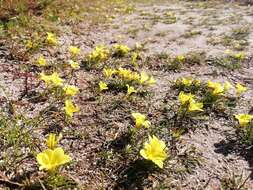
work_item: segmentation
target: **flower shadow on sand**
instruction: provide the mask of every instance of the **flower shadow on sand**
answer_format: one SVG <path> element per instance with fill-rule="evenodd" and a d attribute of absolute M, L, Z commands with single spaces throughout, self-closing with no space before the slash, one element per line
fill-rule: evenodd
<path fill-rule="evenodd" d="M 214 151 L 217 153 L 225 155 L 223 156 L 228 156 L 229 154 L 233 154 L 238 155 L 242 157 L 248 162 L 249 166 L 249 168 L 252 168 L 253 166 L 253 156 L 252 158 L 253 152 L 253 146 L 248 147 L 239 142 L 241 141 L 239 139 L 234 136 L 228 135 L 226 139 L 214 144 L 214 145 L 216 149 Z M 250 178 L 253 179 L 253 171 L 251 171 Z"/>
<path fill-rule="evenodd" d="M 125 170 L 123 170 L 119 175 L 119 179 L 116 181 L 116 185 L 112 188 L 115 190 L 126 190 L 139 189 L 143 189 L 143 187 L 152 186 L 152 182 L 150 182 L 149 177 L 156 169 L 152 164 L 151 162 L 146 160 L 141 160 L 139 159 L 131 163 L 127 166 Z"/>

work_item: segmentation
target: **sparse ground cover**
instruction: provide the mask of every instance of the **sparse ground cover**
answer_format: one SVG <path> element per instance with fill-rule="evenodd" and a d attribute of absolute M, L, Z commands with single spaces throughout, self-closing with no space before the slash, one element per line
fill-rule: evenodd
<path fill-rule="evenodd" d="M 222 189 L 226 190 L 253 189 L 252 174 L 253 116 L 253 76 L 252 52 L 253 46 L 252 16 L 253 6 L 240 2 L 216 1 L 131 1 L 118 0 L 101 1 L 33 1 L 16 2 L 1 1 L 0 24 L 0 151 L 0 188 L 5 189 L 185 189 Z"/>

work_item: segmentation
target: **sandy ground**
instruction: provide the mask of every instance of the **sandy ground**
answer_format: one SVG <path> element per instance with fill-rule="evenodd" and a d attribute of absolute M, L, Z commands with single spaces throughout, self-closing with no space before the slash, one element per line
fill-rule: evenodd
<path fill-rule="evenodd" d="M 133 167 L 131 162 L 136 158 L 126 158 L 114 149 L 111 145 L 113 140 L 122 135 L 131 121 L 129 114 L 137 108 L 150 116 L 152 123 L 158 124 L 165 101 L 169 102 L 176 101 L 176 96 L 171 88 L 173 81 L 179 77 L 191 76 L 206 81 L 210 79 L 216 81 L 229 81 L 235 83 L 239 82 L 248 86 L 248 90 L 241 100 L 240 104 L 227 114 L 248 112 L 252 108 L 253 102 L 252 96 L 253 90 L 253 64 L 251 58 L 253 46 L 252 15 L 253 7 L 240 5 L 235 3 L 199 2 L 168 1 L 152 3 L 132 3 L 135 7 L 134 12 L 124 15 L 118 15 L 109 23 L 89 29 L 85 21 L 81 22 L 74 26 L 70 25 L 63 25 L 59 27 L 61 35 L 60 40 L 61 46 L 58 50 L 61 54 L 51 53 L 46 50 L 41 51 L 48 57 L 59 62 L 64 59 L 65 53 L 69 45 L 74 44 L 81 47 L 83 52 L 88 52 L 98 44 L 104 44 L 111 46 L 116 43 L 121 43 L 133 48 L 136 43 L 143 44 L 145 48 L 142 54 L 143 69 L 154 76 L 158 84 L 151 88 L 153 96 L 147 99 L 146 105 L 134 100 L 128 103 L 122 100 L 122 95 L 106 94 L 103 98 L 104 104 L 99 101 L 93 89 L 99 72 L 81 69 L 77 74 L 76 83 L 82 91 L 77 99 L 82 111 L 78 114 L 76 124 L 64 130 L 67 134 L 62 142 L 73 158 L 74 163 L 65 170 L 72 175 L 85 187 L 89 189 L 162 189 L 161 183 L 171 189 L 204 189 L 211 190 L 220 189 L 222 180 L 232 178 L 234 174 L 239 177 L 242 173 L 244 180 L 252 173 L 252 153 L 239 146 L 235 135 L 235 131 L 232 127 L 232 119 L 222 114 L 212 113 L 192 130 L 182 136 L 178 146 L 179 155 L 192 147 L 200 156 L 200 163 L 193 167 L 191 172 L 170 174 L 166 172 L 149 176 L 138 176 L 142 173 L 130 174 L 141 180 L 131 180 L 124 172 Z M 8 50 L 3 47 L 0 51 L 0 86 L 7 90 L 8 97 L 14 101 L 21 99 L 22 106 L 32 107 L 30 112 L 35 112 L 37 107 L 43 106 L 45 102 L 34 104 L 28 101 L 26 97 L 22 97 L 25 87 L 26 78 L 20 68 L 21 62 L 16 62 L 8 56 Z M 202 64 L 186 65 L 176 72 L 163 70 L 164 61 L 157 58 L 159 54 L 166 54 L 170 56 L 185 54 L 191 52 L 203 52 L 205 56 L 201 60 Z M 207 61 L 211 58 L 224 56 L 226 49 L 235 49 L 235 47 L 245 52 L 248 58 L 242 68 L 234 70 L 230 70 Z M 247 31 L 245 36 L 238 38 L 234 34 L 237 29 Z M 253 182 L 250 176 L 245 185 L 245 189 L 253 189 Z M 172 160 L 165 168 L 165 170 L 176 169 Z M 36 81 L 29 81 L 29 85 L 36 85 Z M 117 155 L 117 159 L 109 155 L 113 152 Z M 106 160 L 100 155 L 107 154 Z M 119 106 L 114 106 L 114 102 L 118 102 Z M 228 42 L 223 39 L 233 39 Z"/>

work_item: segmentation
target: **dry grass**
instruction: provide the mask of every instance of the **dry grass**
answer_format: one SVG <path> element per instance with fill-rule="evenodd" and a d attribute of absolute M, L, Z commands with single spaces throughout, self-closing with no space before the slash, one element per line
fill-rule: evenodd
<path fill-rule="evenodd" d="M 31 14 L 38 14 L 42 8 L 43 8 L 52 0 L 1 0 L 0 3 L 0 20 L 7 20 L 22 13 Z"/>

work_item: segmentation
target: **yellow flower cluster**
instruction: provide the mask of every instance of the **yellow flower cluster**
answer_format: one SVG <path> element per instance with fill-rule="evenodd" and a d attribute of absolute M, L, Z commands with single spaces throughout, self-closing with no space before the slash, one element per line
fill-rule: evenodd
<path fill-rule="evenodd" d="M 59 142 L 62 137 L 61 133 L 57 138 L 55 134 L 50 134 L 46 142 L 48 149 L 47 149 L 40 153 L 36 156 L 37 161 L 40 166 L 39 169 L 42 170 L 44 169 L 48 171 L 55 171 L 58 167 L 67 163 L 71 161 L 71 159 L 69 155 L 65 154 L 63 149 L 61 147 L 57 147 L 58 142 Z"/>
<path fill-rule="evenodd" d="M 55 72 L 53 74 L 49 75 L 47 75 L 43 73 L 40 74 L 40 80 L 44 81 L 47 86 L 56 86 L 54 87 L 62 86 L 64 81 L 62 78 L 60 78 L 59 74 Z"/>
<path fill-rule="evenodd" d="M 222 83 L 209 81 L 207 83 L 207 87 L 212 90 L 213 91 L 211 91 L 213 95 L 224 95 L 224 93 L 225 93 L 232 88 L 233 88 L 233 85 L 227 81 L 222 85 Z M 242 85 L 238 83 L 235 87 L 237 96 L 239 96 L 243 93 L 247 91 L 247 88 Z"/>
<path fill-rule="evenodd" d="M 166 147 L 165 143 L 161 140 L 160 140 L 155 136 L 153 134 L 153 137 L 149 136 L 149 142 L 145 142 L 144 147 L 144 148 L 140 150 L 140 154 L 143 158 L 151 161 L 156 164 L 159 168 L 163 168 L 163 163 L 164 161 L 167 157 L 167 155 L 165 151 Z M 131 114 L 134 119 L 135 123 L 135 127 L 138 129 L 142 128 L 140 127 L 149 128 L 151 124 L 151 123 L 144 114 L 143 114 L 136 112 Z"/>
<path fill-rule="evenodd" d="M 215 82 L 208 80 L 206 84 L 206 86 L 210 91 L 212 95 L 216 96 L 223 95 L 231 89 L 234 88 L 236 92 L 236 95 L 239 96 L 243 93 L 247 91 L 247 87 L 244 86 L 240 84 L 239 83 L 235 85 L 235 88 L 231 83 L 227 81 L 223 82 L 225 83 Z M 182 86 L 187 87 L 195 86 L 196 87 L 200 87 L 201 83 L 201 81 L 197 79 L 193 79 L 188 77 L 181 77 L 183 78 L 179 78 L 175 81 L 175 85 L 178 87 Z"/>
<path fill-rule="evenodd" d="M 42 71 L 39 75 L 39 79 L 44 82 L 46 86 L 52 94 L 56 97 L 57 101 L 59 100 L 64 101 L 64 106 L 63 111 L 64 109 L 66 115 L 71 118 L 76 111 L 77 113 L 80 109 L 72 102 L 71 97 L 75 96 L 79 92 L 79 88 L 73 85 L 64 84 L 65 80 L 60 77 L 60 74 L 55 71 L 52 73 L 51 67 L 44 67 L 48 65 L 46 59 L 41 55 L 36 62 L 37 65 L 49 70 Z M 51 172 L 56 170 L 58 167 L 71 161 L 70 155 L 65 154 L 63 148 L 57 146 L 62 137 L 62 135 L 57 136 L 56 134 L 50 133 L 46 141 L 47 149 L 37 154 L 36 159 L 39 165 L 39 170 L 46 170 Z M 55 34 L 49 32 L 47 33 L 46 42 L 51 45 L 57 45 L 58 43 L 57 38 Z M 72 58 L 76 58 L 80 53 L 80 48 L 73 46 L 69 46 L 69 52 Z M 78 63 L 74 59 L 69 61 L 69 66 L 73 69 L 79 69 L 80 67 Z"/>
<path fill-rule="evenodd" d="M 194 79 L 187 77 L 188 78 L 183 77 L 178 79 L 177 79 L 175 83 L 179 86 L 180 85 L 182 85 L 186 87 L 189 87 L 193 85 L 196 86 L 200 86 L 201 83 L 200 80 L 196 79 Z"/>
<path fill-rule="evenodd" d="M 212 94 L 215 95 L 225 95 L 223 94 L 229 90 L 229 89 L 233 87 L 230 83 L 226 81 L 223 86 L 221 83 L 217 82 L 213 82 L 209 80 L 207 83 L 207 87 L 211 89 L 212 90 Z"/>
<path fill-rule="evenodd" d="M 134 72 L 129 69 L 120 68 L 117 70 L 117 74 L 121 79 L 129 81 L 138 80 L 140 79 L 138 78 L 140 78 L 138 73 L 136 72 Z"/>
<path fill-rule="evenodd" d="M 66 97 L 64 104 L 64 108 L 63 108 L 67 116 L 71 118 L 73 115 L 73 113 L 78 112 L 80 109 L 75 105 L 74 104 L 71 99 L 69 98 L 74 96 L 79 92 L 79 88 L 73 85 L 64 84 L 64 79 L 61 78 L 57 72 L 55 72 L 50 75 L 48 75 L 43 72 L 39 74 L 39 79 L 45 82 L 46 86 L 49 88 L 53 87 L 57 87 L 59 90 L 58 86 L 59 87 Z M 80 53 L 80 49 L 74 46 L 69 46 L 69 51 L 72 57 L 76 56 Z M 55 44 L 56 40 L 56 39 L 55 35 L 51 33 L 46 33 L 48 34 L 47 39 L 48 43 Z M 73 69 L 77 69 L 80 67 L 78 63 L 72 60 L 70 60 L 69 64 Z M 47 65 L 46 60 L 41 56 L 38 60 L 38 65 L 43 66 Z"/>
<path fill-rule="evenodd" d="M 128 46 L 120 44 L 116 44 L 113 46 L 114 54 L 120 57 L 123 57 L 129 53 L 130 49 Z"/>
<path fill-rule="evenodd" d="M 46 42 L 51 45 L 57 45 L 58 43 L 56 35 L 52 33 L 48 32 L 47 35 Z M 71 56 L 71 58 L 75 58 L 80 54 L 81 50 L 81 49 L 75 46 L 69 46 L 69 49 L 68 50 Z M 76 69 L 75 70 L 80 68 L 80 67 L 79 63 L 73 60 L 69 60 L 69 65 L 72 69 Z M 44 57 L 42 56 L 40 56 L 37 61 L 38 66 L 46 66 L 48 65 Z"/>
<path fill-rule="evenodd" d="M 73 85 L 65 85 L 63 89 L 64 90 L 66 95 L 69 96 L 74 96 L 79 92 L 79 88 Z"/>
<path fill-rule="evenodd" d="M 64 80 L 59 77 L 58 73 L 54 73 L 51 75 L 46 75 L 43 73 L 40 74 L 40 79 L 44 81 L 49 88 L 49 86 L 58 87 L 62 87 L 63 85 Z M 64 109 L 67 116 L 72 117 L 74 113 L 79 111 L 79 109 L 78 107 L 74 105 L 72 101 L 68 99 L 68 100 L 65 101 L 65 105 Z M 78 87 L 77 87 L 73 85 L 66 85 L 61 89 L 64 91 L 67 96 L 72 96 L 76 95 L 79 91 Z"/>
<path fill-rule="evenodd" d="M 134 72 L 129 69 L 119 68 L 116 73 L 121 79 L 128 81 L 134 81 L 140 84 L 145 85 L 152 85 L 156 83 L 156 82 L 153 77 L 148 75 L 143 71 L 139 74 L 138 72 Z"/>
<path fill-rule="evenodd" d="M 143 70 L 140 74 L 137 72 L 133 71 L 129 69 L 125 69 L 120 67 L 119 69 L 104 68 L 102 73 L 106 79 L 108 79 L 112 77 L 117 76 L 122 80 L 128 82 L 134 82 L 138 84 L 145 85 L 152 85 L 156 83 L 155 79 L 151 76 L 147 75 Z M 126 86 L 127 90 L 127 94 L 128 96 L 134 93 L 137 93 L 137 90 L 133 87 L 135 86 L 130 86 L 128 83 Z M 108 89 L 108 87 L 106 83 L 101 81 L 99 83 L 99 87 L 100 91 L 103 91 Z"/>
<path fill-rule="evenodd" d="M 100 45 L 96 47 L 95 48 L 88 56 L 89 63 L 90 62 L 98 63 L 104 61 L 108 58 L 110 52 L 109 51 L 107 47 L 103 45 Z"/>
<path fill-rule="evenodd" d="M 195 95 L 193 95 L 190 93 L 184 93 L 182 90 L 179 94 L 179 100 L 181 104 L 181 108 L 185 108 L 186 107 L 188 112 L 204 111 L 203 110 L 203 103 L 199 102 L 198 102 L 194 99 L 195 97 Z"/>
<path fill-rule="evenodd" d="M 31 40 L 27 40 L 25 43 L 25 46 L 28 50 L 33 48 L 34 45 L 32 41 Z"/>
<path fill-rule="evenodd" d="M 107 78 L 111 78 L 115 73 L 116 75 L 117 71 L 116 69 L 112 69 L 108 68 L 109 69 L 104 68 L 106 69 L 103 69 L 103 75 Z"/>
<path fill-rule="evenodd" d="M 68 50 L 70 54 L 71 60 L 69 60 L 69 65 L 72 69 L 76 70 L 80 68 L 80 66 L 76 59 L 78 58 L 76 57 L 80 54 L 81 50 L 79 47 L 73 46 L 69 46 L 69 49 Z"/>
<path fill-rule="evenodd" d="M 225 53 L 230 56 L 239 60 L 244 60 L 245 58 L 246 57 L 244 52 L 235 53 L 230 50 L 226 50 Z"/>

